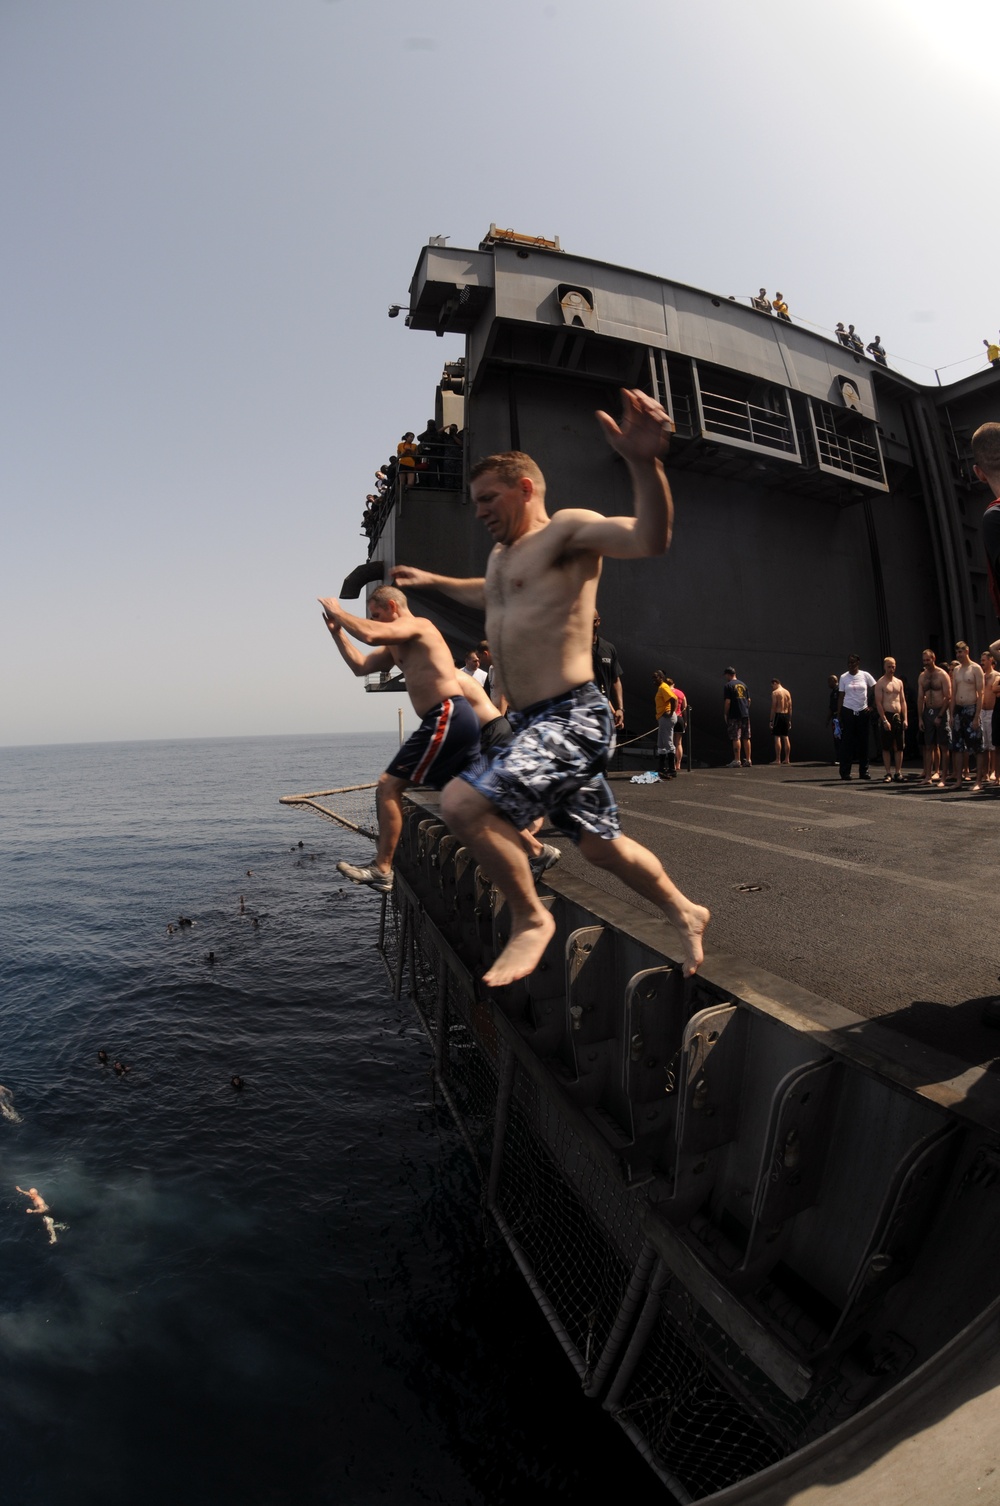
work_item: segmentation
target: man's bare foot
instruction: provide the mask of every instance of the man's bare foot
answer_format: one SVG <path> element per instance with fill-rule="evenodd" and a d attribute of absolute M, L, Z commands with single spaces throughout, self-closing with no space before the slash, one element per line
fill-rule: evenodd
<path fill-rule="evenodd" d="M 683 943 L 684 959 L 684 976 L 689 977 L 695 974 L 704 957 L 702 943 L 703 934 L 711 918 L 710 912 L 706 907 L 696 904 L 682 897 L 682 901 L 668 913 L 668 917 L 680 935 Z"/>
<path fill-rule="evenodd" d="M 555 930 L 555 922 L 548 910 L 542 909 L 538 917 L 512 933 L 504 949 L 484 975 L 483 982 L 489 987 L 501 987 L 528 976 L 538 964 Z"/>

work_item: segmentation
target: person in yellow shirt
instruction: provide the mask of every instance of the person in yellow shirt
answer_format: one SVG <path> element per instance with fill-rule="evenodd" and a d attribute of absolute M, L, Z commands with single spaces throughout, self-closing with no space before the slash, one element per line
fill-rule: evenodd
<path fill-rule="evenodd" d="M 406 431 L 397 447 L 398 467 L 405 486 L 412 486 L 416 479 L 416 462 L 419 448 L 415 441 L 415 437 L 413 431 Z"/>
<path fill-rule="evenodd" d="M 994 367 L 1000 367 L 1000 345 L 984 338 L 983 343 L 987 348 L 987 358 Z"/>
<path fill-rule="evenodd" d="M 677 722 L 677 696 L 662 670 L 654 670 L 654 679 L 656 686 L 655 710 L 657 719 L 657 752 L 660 778 L 664 780 L 676 777 L 676 759 L 674 741 L 674 728 Z"/>

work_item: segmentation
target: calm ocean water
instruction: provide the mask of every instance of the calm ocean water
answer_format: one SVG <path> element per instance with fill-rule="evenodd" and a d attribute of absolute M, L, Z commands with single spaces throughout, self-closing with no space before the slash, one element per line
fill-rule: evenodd
<path fill-rule="evenodd" d="M 626 1492 L 635 1502 L 662 1502 L 665 1495 L 611 1422 L 578 1394 L 577 1382 L 501 1244 L 485 1244 L 478 1216 L 478 1184 L 446 1111 L 431 1104 L 428 1046 L 407 1003 L 393 1003 L 375 947 L 378 900 L 341 882 L 335 859 L 368 857 L 371 844 L 303 812 L 278 806 L 278 795 L 371 779 L 392 753 L 393 738 L 356 735 L 0 749 L 0 876 L 2 883 L 0 1074 L 22 1122 L 0 1119 L 0 1492 L 18 1506 L 256 1503 L 599 1501 Z M 14 1185 L 38 1187 L 61 1228 L 55 1246 Z M 131 1065 L 124 1079 L 97 1063 L 100 1048 Z M 171 937 L 165 927 L 182 913 L 197 923 Z"/>

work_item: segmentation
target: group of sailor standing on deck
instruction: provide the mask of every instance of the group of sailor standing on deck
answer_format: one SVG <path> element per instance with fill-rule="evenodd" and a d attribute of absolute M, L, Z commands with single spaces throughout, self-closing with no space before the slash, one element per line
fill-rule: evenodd
<path fill-rule="evenodd" d="M 983 649 L 976 661 L 966 640 L 955 641 L 955 657 L 939 663 L 935 649 L 925 648 L 916 688 L 914 727 L 923 761 L 922 783 L 974 793 L 1000 791 L 1000 637 Z M 897 673 L 896 658 L 887 655 L 879 680 L 863 669 L 857 654 L 849 657 L 848 674 L 830 677 L 830 721 L 841 778 L 849 781 L 856 763 L 860 780 L 869 780 L 869 727 L 874 723 L 880 735 L 886 783 L 901 782 L 905 744 L 911 724 L 905 679 Z M 990 487 L 994 499 L 983 514 L 982 531 L 991 601 L 1000 620 L 1000 422 L 982 424 L 972 436 L 973 469 L 978 480 Z"/>

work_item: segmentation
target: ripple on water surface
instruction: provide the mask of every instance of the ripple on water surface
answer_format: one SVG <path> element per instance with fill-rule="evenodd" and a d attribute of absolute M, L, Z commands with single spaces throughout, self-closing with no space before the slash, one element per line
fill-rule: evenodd
<path fill-rule="evenodd" d="M 20 1506 L 144 1503 L 507 1502 L 541 1490 L 548 1499 L 590 1501 L 627 1488 L 634 1501 L 663 1501 L 663 1492 L 610 1424 L 588 1405 L 502 1247 L 483 1243 L 476 1181 L 450 1121 L 430 1102 L 429 1051 L 407 1006 L 393 1003 L 374 949 L 378 899 L 341 883 L 334 861 L 371 853 L 364 841 L 276 803 L 279 793 L 356 782 L 386 763 L 393 739 L 360 736 L 0 750 L 0 862 L 11 903 L 0 944 L 6 991 L 0 1004 L 0 1075 L 23 1122 L 0 1119 L 0 1229 L 5 1273 L 0 1308 L 0 1486 Z M 60 1225 L 54 1247 L 13 1184 L 40 1188 Z M 99 1048 L 130 1065 L 124 1078 L 97 1062 Z M 167 934 L 182 914 L 196 923 Z"/>

